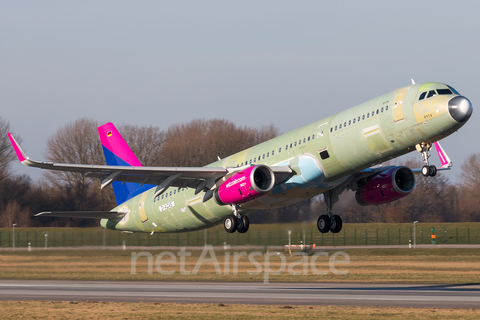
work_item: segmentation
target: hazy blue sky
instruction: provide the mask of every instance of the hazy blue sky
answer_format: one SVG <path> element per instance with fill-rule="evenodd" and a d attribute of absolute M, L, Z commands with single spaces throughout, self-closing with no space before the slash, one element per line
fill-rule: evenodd
<path fill-rule="evenodd" d="M 32 158 L 42 160 L 46 141 L 58 128 L 78 118 L 86 116 L 100 121 L 144 125 L 157 125 L 162 128 L 199 118 L 227 118 L 241 125 L 257 126 L 274 123 L 284 133 L 408 84 L 412 78 L 417 82 L 437 81 L 448 83 L 470 99 L 474 106 L 474 114 L 466 126 L 442 143 L 458 169 L 447 175 L 454 180 L 466 155 L 480 151 L 478 136 L 480 124 L 477 107 L 480 97 L 479 82 L 480 36 L 480 4 L 475 1 L 178 1 L 3 1 L 0 5 L 0 92 L 1 116 L 9 121 L 14 131 L 24 138 L 23 146 Z M 41 171 L 15 164 L 16 171 L 38 177 Z"/>

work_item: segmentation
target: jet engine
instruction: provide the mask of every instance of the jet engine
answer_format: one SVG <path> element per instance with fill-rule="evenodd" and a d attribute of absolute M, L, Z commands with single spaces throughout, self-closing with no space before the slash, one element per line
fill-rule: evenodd
<path fill-rule="evenodd" d="M 355 196 L 357 203 L 363 206 L 385 204 L 399 199 L 406 196 L 414 190 L 416 183 L 415 175 L 410 168 L 402 166 L 397 166 L 389 169 L 376 175 L 371 179 L 365 182 L 356 192 Z"/>
<path fill-rule="evenodd" d="M 256 165 L 235 173 L 219 186 L 214 192 L 214 198 L 217 204 L 222 205 L 244 203 L 260 197 L 268 193 L 273 187 L 275 183 L 275 177 L 273 171 L 268 166 L 262 165 Z"/>

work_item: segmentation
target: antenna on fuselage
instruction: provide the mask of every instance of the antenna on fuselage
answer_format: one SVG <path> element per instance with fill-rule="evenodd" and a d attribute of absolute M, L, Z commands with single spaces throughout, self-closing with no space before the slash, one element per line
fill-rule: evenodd
<path fill-rule="evenodd" d="M 415 85 L 415 82 L 412 78 L 411 80 L 413 85 Z"/>

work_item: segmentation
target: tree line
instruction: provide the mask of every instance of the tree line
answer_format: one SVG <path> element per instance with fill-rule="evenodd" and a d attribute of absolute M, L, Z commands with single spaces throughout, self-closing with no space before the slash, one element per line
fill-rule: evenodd
<path fill-rule="evenodd" d="M 11 131 L 10 124 L 0 116 L 0 227 L 10 227 L 15 222 L 19 227 L 74 226 L 98 226 L 98 221 L 85 219 L 49 218 L 33 218 L 33 214 L 44 211 L 70 211 L 109 210 L 116 205 L 112 188 L 100 189 L 100 181 L 88 178 L 79 173 L 46 171 L 38 181 L 32 181 L 28 175 L 20 175 L 12 171 L 10 164 L 17 159 L 6 133 Z M 222 158 L 278 136 L 278 129 L 273 125 L 256 128 L 237 125 L 230 121 L 222 119 L 194 120 L 190 122 L 171 126 L 165 130 L 155 126 L 120 125 L 116 127 L 144 166 L 203 166 L 216 160 L 218 156 Z M 342 215 L 344 222 L 411 222 L 415 220 L 426 222 L 480 221 L 480 153 L 470 155 L 461 167 L 461 182 L 452 183 L 440 173 L 434 178 L 417 177 L 417 185 L 414 191 L 406 197 L 386 205 L 363 207 L 356 204 L 353 192 L 345 192 L 333 209 L 335 213 Z M 64 163 L 93 164 L 106 164 L 96 128 L 103 123 L 87 118 L 81 118 L 60 128 L 48 139 L 44 153 L 47 161 Z M 327 211 L 321 195 L 284 208 L 259 211 L 249 216 L 252 223 L 315 222 L 319 215 Z M 411 160 L 402 165 L 419 168 L 423 163 Z M 16 135 L 18 142 L 22 139 Z"/>

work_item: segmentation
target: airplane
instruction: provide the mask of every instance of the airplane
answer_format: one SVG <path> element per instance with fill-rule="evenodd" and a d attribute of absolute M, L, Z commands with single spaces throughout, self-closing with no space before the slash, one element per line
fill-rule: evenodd
<path fill-rule="evenodd" d="M 100 179 L 102 188 L 112 185 L 118 205 L 110 211 L 80 212 L 42 212 L 35 216 L 88 218 L 99 219 L 101 227 L 126 232 L 185 232 L 207 228 L 223 223 L 227 233 L 246 233 L 249 228 L 248 215 L 257 210 L 283 207 L 322 194 L 327 206 L 327 212 L 318 217 L 317 226 L 320 233 L 340 233 L 343 224 L 340 215 L 333 214 L 334 205 L 345 190 L 354 190 L 357 203 L 363 206 L 385 204 L 407 196 L 415 189 L 417 173 L 432 178 L 439 171 L 451 169 L 453 163 L 438 142 L 461 128 L 471 117 L 473 110 L 472 103 L 449 85 L 436 82 L 417 84 L 404 87 L 272 139 L 202 167 L 143 167 L 112 123 L 103 124 L 98 130 L 107 165 L 87 165 L 41 162 L 28 158 L 12 135 L 8 135 L 20 162 L 25 165 L 45 169 L 84 173 L 88 177 Z M 424 163 L 423 168 L 413 169 L 404 166 L 378 166 L 384 162 L 414 151 L 419 151 Z M 441 161 L 441 169 L 429 164 L 430 150 L 434 144 Z"/>

